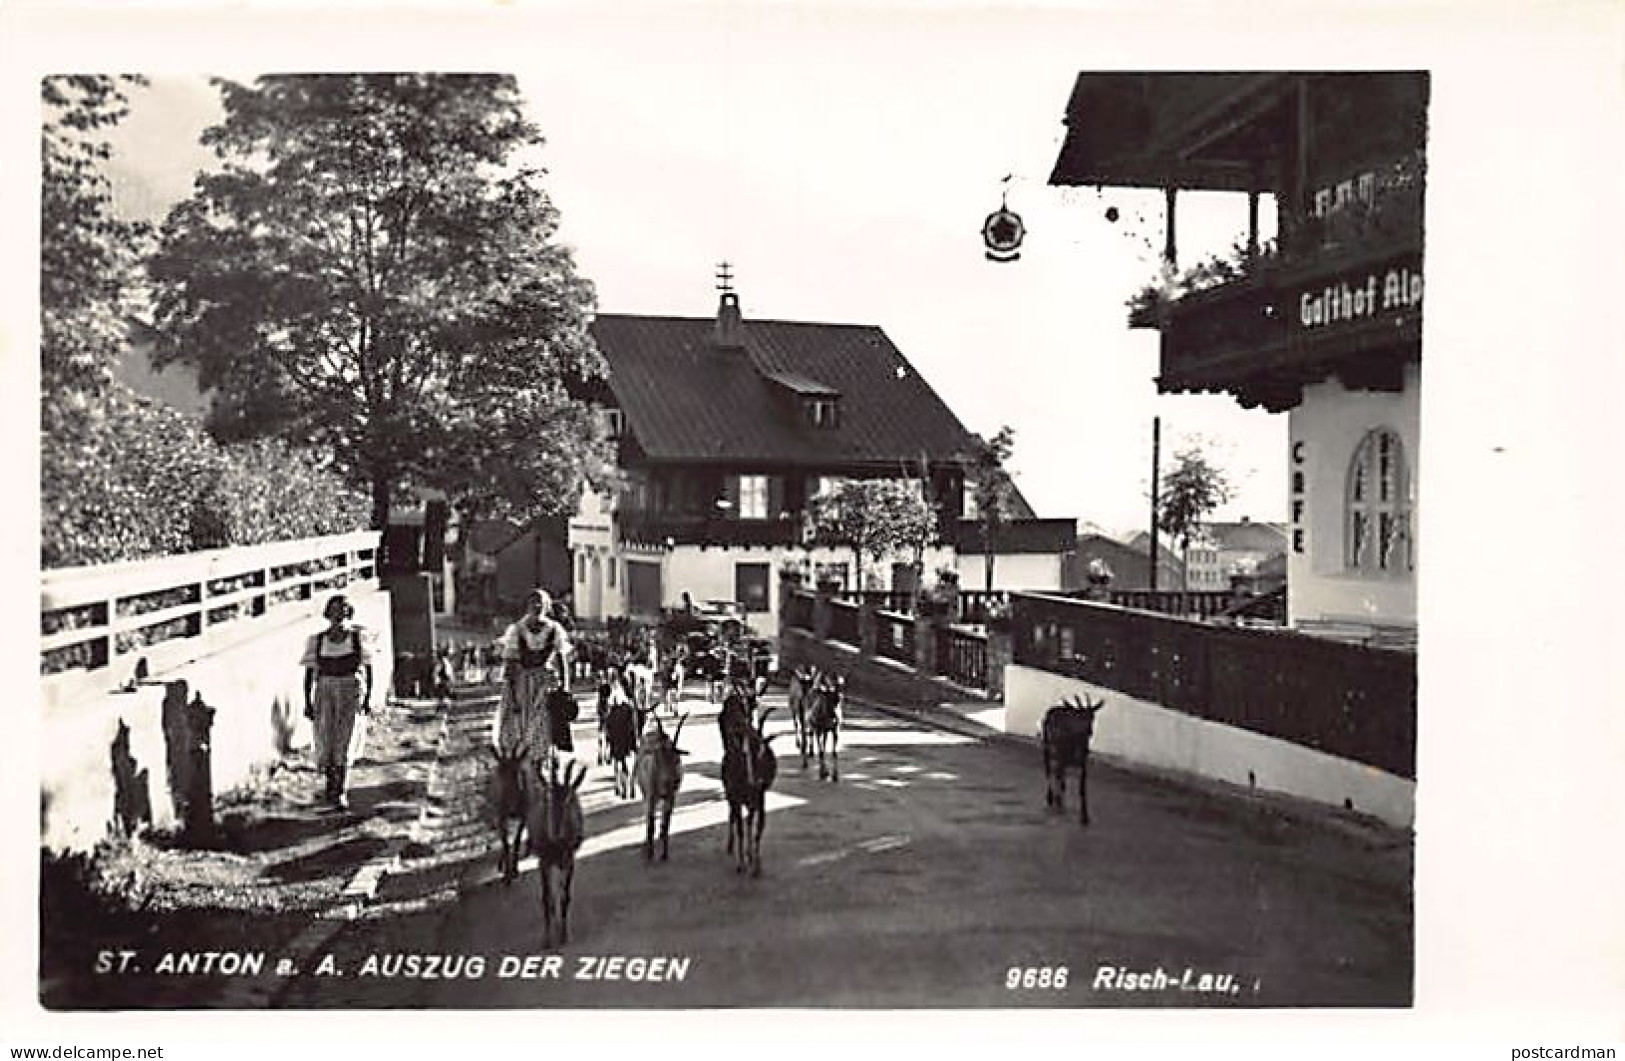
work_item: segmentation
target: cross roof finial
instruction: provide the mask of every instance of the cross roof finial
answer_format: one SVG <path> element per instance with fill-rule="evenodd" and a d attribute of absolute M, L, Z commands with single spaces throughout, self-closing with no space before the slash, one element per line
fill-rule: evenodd
<path fill-rule="evenodd" d="M 720 292 L 729 293 L 733 291 L 733 279 L 732 264 L 725 260 L 717 266 L 717 288 Z"/>

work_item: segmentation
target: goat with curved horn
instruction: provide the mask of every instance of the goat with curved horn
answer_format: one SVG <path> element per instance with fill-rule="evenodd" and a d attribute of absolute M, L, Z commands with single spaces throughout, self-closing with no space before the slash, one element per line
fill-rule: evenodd
<path fill-rule="evenodd" d="M 1093 700 L 1080 695 L 1062 702 L 1046 711 L 1041 726 L 1041 741 L 1046 782 L 1046 806 L 1057 810 L 1064 807 L 1066 769 L 1077 765 L 1079 772 L 1080 822 L 1086 826 L 1090 823 L 1087 794 L 1088 761 L 1096 714 L 1104 707 L 1104 700 Z"/>
<path fill-rule="evenodd" d="M 526 831 L 532 784 L 524 769 L 529 753 L 528 745 L 522 742 L 506 750 L 493 745 L 487 747 L 495 763 L 486 786 L 487 816 L 498 833 L 501 847 L 498 865 L 504 883 L 509 883 L 516 877 Z"/>
<path fill-rule="evenodd" d="M 530 813 L 531 851 L 536 856 L 540 881 L 544 923 L 543 946 L 548 947 L 568 942 L 568 921 L 576 854 L 584 838 L 584 817 L 578 789 L 588 773 L 586 767 L 578 761 L 570 760 L 561 779 L 556 757 L 546 767 L 538 763 L 537 772 L 540 783 Z"/>
<path fill-rule="evenodd" d="M 634 772 L 638 788 L 643 792 L 646 803 L 646 836 L 644 850 L 646 860 L 653 859 L 658 819 L 662 861 L 668 857 L 670 821 L 682 779 L 683 770 L 681 758 L 686 752 L 676 745 L 688 716 L 685 712 L 679 719 L 675 732 L 668 736 L 657 717 L 653 729 L 644 734 L 639 747 Z"/>

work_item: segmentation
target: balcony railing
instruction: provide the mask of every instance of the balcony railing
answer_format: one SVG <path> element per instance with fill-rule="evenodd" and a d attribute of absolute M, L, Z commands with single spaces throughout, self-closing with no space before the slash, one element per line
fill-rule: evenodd
<path fill-rule="evenodd" d="M 1283 216 L 1281 237 L 1251 254 L 1242 246 L 1147 286 L 1128 303 L 1130 326 L 1161 330 L 1160 387 L 1165 390 L 1232 390 L 1245 400 L 1274 409 L 1295 405 L 1298 387 L 1374 350 L 1391 349 L 1409 358 L 1419 340 L 1424 187 L 1420 154 L 1361 176 L 1341 203 Z M 1379 366 L 1367 382 L 1386 388 L 1394 381 L 1394 368 Z M 1403 277 L 1403 298 L 1393 298 L 1394 277 Z M 1347 295 L 1338 311 L 1327 311 L 1328 300 Z"/>
<path fill-rule="evenodd" d="M 780 547 L 800 544 L 800 524 L 794 520 L 757 520 L 691 515 L 621 512 L 616 517 L 621 541 L 653 546 L 671 545 Z"/>

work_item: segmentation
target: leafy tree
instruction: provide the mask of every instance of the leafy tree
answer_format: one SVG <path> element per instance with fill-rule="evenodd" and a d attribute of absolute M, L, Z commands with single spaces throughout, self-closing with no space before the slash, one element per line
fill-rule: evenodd
<path fill-rule="evenodd" d="M 124 87 L 140 79 L 74 75 L 42 79 L 43 122 L 40 247 L 42 408 L 48 433 L 61 415 L 75 415 L 112 383 L 112 367 L 126 340 L 126 321 L 138 289 L 139 258 L 148 234 L 143 226 L 120 220 L 113 212 L 110 185 L 100 166 L 111 154 L 103 133 L 123 118 L 129 109 Z"/>
<path fill-rule="evenodd" d="M 323 464 L 319 456 L 272 439 L 222 446 L 209 437 L 198 420 L 158 403 L 136 397 L 116 384 L 73 416 L 63 417 L 42 446 L 41 564 L 47 568 L 116 562 L 215 548 L 346 532 L 365 525 L 368 501 Z"/>
<path fill-rule="evenodd" d="M 913 480 L 846 480 L 828 493 L 814 499 L 810 508 L 810 519 L 815 541 L 828 546 L 852 548 L 857 588 L 862 589 L 862 574 L 865 557 L 878 561 L 895 553 L 912 553 L 917 559 L 936 536 L 936 515 Z"/>
<path fill-rule="evenodd" d="M 217 395 L 210 426 L 223 439 L 277 435 L 322 446 L 349 478 L 371 490 L 374 526 L 386 520 L 392 492 L 405 484 L 440 487 L 469 515 L 501 510 L 519 516 L 573 510 L 583 479 L 601 481 L 612 456 L 586 405 L 570 396 L 569 384 L 605 371 L 587 328 L 594 304 L 591 285 L 576 274 L 571 251 L 554 241 L 559 217 L 528 158 L 544 141 L 524 115 L 515 79 L 501 75 L 378 75 L 262 76 L 250 86 L 219 80 L 226 117 L 203 135 L 223 163 L 222 171 L 199 177 L 193 196 L 170 212 L 150 272 L 157 283 L 158 330 L 171 340 L 161 358 L 190 361 Z"/>
<path fill-rule="evenodd" d="M 968 473 L 973 479 L 973 495 L 982 537 L 985 579 L 985 588 L 989 593 L 993 590 L 996 541 L 999 530 L 1010 521 L 1014 508 L 1015 487 L 1005 468 L 1013 450 L 1013 429 L 1006 424 L 990 439 L 978 439 L 972 454 L 972 462 Z"/>
<path fill-rule="evenodd" d="M 48 568 L 131 560 L 214 547 L 340 532 L 358 527 L 358 497 L 315 457 L 275 443 L 222 448 L 194 418 L 135 395 L 114 380 L 113 367 L 127 349 L 129 320 L 141 298 L 140 256 L 147 246 L 147 230 L 116 217 L 102 163 L 111 155 L 103 134 L 128 111 L 124 90 L 141 79 L 75 75 L 44 78 L 41 207 L 41 564 Z"/>
<path fill-rule="evenodd" d="M 1159 488 L 1157 518 L 1158 526 L 1167 532 L 1172 539 L 1180 542 L 1182 557 L 1185 561 L 1184 586 L 1188 588 L 1188 551 L 1191 539 L 1204 519 L 1215 509 L 1231 498 L 1231 488 L 1227 477 L 1207 455 L 1200 445 L 1192 443 L 1176 453 L 1172 466 L 1163 474 Z"/>

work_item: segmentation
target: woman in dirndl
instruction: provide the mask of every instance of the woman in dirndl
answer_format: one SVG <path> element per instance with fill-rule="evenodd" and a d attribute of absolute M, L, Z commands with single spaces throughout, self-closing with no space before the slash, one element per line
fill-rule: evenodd
<path fill-rule="evenodd" d="M 350 748 L 357 713 L 370 714 L 373 675 L 370 653 L 362 630 L 350 622 L 355 611 L 342 594 L 328 600 L 323 613 L 328 623 L 327 629 L 308 638 L 301 664 L 305 669 L 305 717 L 313 722 L 315 763 L 325 779 L 325 803 L 341 811 L 348 808 L 345 792 Z"/>
<path fill-rule="evenodd" d="M 548 693 L 562 687 L 570 648 L 567 632 L 551 617 L 552 601 L 546 590 L 536 589 L 527 597 L 527 615 L 508 627 L 503 638 L 504 683 L 496 723 L 496 746 L 505 752 L 523 744 L 530 759 L 550 756 L 553 745 L 560 742 L 549 725 L 546 707 Z"/>

